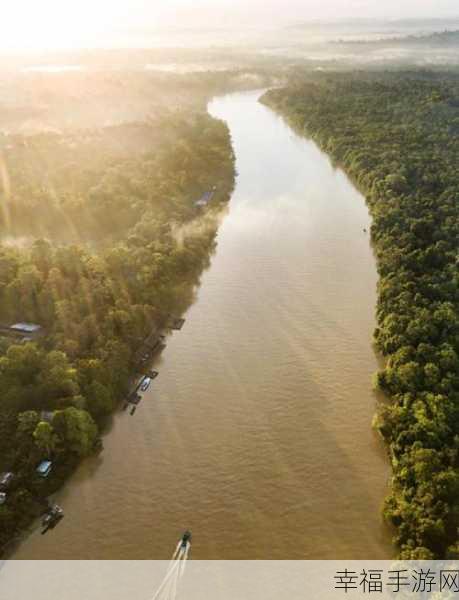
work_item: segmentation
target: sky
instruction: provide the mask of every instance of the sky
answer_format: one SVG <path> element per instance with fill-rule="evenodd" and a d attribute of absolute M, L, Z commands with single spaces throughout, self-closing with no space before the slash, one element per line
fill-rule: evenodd
<path fill-rule="evenodd" d="M 47 49 L 110 45 L 108 41 L 112 33 L 126 28 L 143 29 L 166 26 L 186 27 L 263 26 L 309 20 L 351 18 L 386 18 L 459 17 L 459 0 L 2 0 L 0 4 L 0 50 L 11 49 Z"/>
<path fill-rule="evenodd" d="M 170 18 L 174 12 L 199 18 L 199 13 L 215 16 L 223 14 L 235 19 L 247 18 L 249 22 L 256 24 L 259 18 L 264 22 L 268 19 L 272 20 L 290 21 L 310 19 L 362 18 L 395 18 L 444 16 L 459 16 L 458 0 L 172 0 L 163 4 L 163 8 L 158 10 L 165 16 Z M 164 7 L 169 4 L 169 8 Z"/>

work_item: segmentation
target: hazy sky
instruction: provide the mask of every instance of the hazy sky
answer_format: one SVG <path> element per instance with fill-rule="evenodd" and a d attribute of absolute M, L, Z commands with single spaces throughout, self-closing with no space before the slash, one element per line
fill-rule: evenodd
<path fill-rule="evenodd" d="M 169 0 L 171 1 L 156 4 L 163 5 L 162 9 L 156 9 L 157 13 L 162 11 L 164 16 L 170 17 L 174 12 L 199 18 L 200 14 L 216 16 L 224 14 L 235 19 L 242 20 L 246 17 L 255 24 L 259 18 L 265 22 L 267 18 L 284 20 L 359 17 L 384 17 L 389 18 L 433 16 L 459 16 L 458 0 Z M 145 2 L 142 4 L 147 5 L 152 3 Z"/>
<path fill-rule="evenodd" d="M 459 0 L 0 0 L 0 48 L 24 48 L 92 45 L 97 39 L 98 45 L 103 45 L 104 37 L 114 30 L 128 27 L 141 28 L 164 25 L 175 25 L 181 27 L 201 25 L 220 26 L 234 25 L 263 26 L 301 20 L 361 17 L 366 18 L 377 18 L 436 17 L 459 16 Z"/>

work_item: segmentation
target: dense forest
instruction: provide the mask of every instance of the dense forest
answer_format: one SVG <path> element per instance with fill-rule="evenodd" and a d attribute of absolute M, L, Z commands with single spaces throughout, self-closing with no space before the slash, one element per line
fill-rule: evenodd
<path fill-rule="evenodd" d="M 385 367 L 377 375 L 377 384 L 388 396 L 375 419 L 375 425 L 387 443 L 393 472 L 391 491 L 384 504 L 384 516 L 395 528 L 395 541 L 404 559 L 422 559 L 459 556 L 459 323 L 458 315 L 459 181 L 459 83 L 456 76 L 413 72 L 385 74 L 331 74 L 297 75 L 286 88 L 269 91 L 262 101 L 287 117 L 294 126 L 313 138 L 351 177 L 366 195 L 373 221 L 371 233 L 377 259 L 379 276 L 375 344 L 385 358 Z"/>
<path fill-rule="evenodd" d="M 170 313 L 178 314 L 191 301 L 194 287 L 213 250 L 220 214 L 232 190 L 234 179 L 234 159 L 227 126 L 201 111 L 188 108 L 182 111 L 164 111 L 149 120 L 97 128 L 30 135 L 2 135 L 0 168 L 0 229 L 3 242 L 0 248 L 0 323 L 7 325 L 20 321 L 40 324 L 45 335 L 21 343 L 9 337 L 0 338 L 0 470 L 14 473 L 5 503 L 0 505 L 0 550 L 44 508 L 47 496 L 58 488 L 80 459 L 95 451 L 106 419 L 129 390 L 140 342 L 154 329 L 165 324 Z M 50 477 L 40 479 L 35 470 L 44 458 L 54 461 Z M 196 201 L 215 186 L 215 192 L 208 206 L 196 206 Z"/>

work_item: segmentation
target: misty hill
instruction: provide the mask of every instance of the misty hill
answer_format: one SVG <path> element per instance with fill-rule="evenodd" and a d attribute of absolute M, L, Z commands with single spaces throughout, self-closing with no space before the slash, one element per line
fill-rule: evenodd
<path fill-rule="evenodd" d="M 362 45 L 367 45 L 373 47 L 392 47 L 396 46 L 401 47 L 436 47 L 449 48 L 459 46 L 459 30 L 436 32 L 425 35 L 413 35 L 372 40 L 339 40 L 332 43 L 349 46 Z"/>

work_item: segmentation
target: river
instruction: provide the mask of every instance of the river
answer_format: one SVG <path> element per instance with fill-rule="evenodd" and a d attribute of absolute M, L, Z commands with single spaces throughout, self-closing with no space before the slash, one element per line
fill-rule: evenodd
<path fill-rule="evenodd" d="M 226 121 L 232 134 L 238 174 L 236 189 L 219 230 L 217 248 L 181 331 L 172 334 L 158 364 L 159 375 L 133 418 L 127 413 L 117 413 L 100 457 L 85 461 L 56 498 L 67 514 L 57 528 L 43 537 L 36 530 L 20 545 L 13 559 L 168 559 L 184 529 L 193 530 L 192 559 L 375 559 L 391 557 L 389 535 L 381 521 L 380 510 L 390 472 L 381 442 L 371 428 L 376 399 L 371 386 L 372 373 L 379 367 L 372 346 L 377 275 L 369 238 L 370 219 L 363 199 L 341 170 L 337 170 L 312 141 L 298 137 L 280 117 L 258 102 L 259 91 L 217 97 L 209 106 L 209 113 Z"/>

